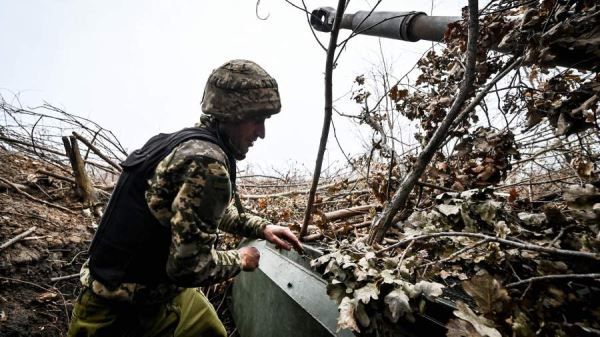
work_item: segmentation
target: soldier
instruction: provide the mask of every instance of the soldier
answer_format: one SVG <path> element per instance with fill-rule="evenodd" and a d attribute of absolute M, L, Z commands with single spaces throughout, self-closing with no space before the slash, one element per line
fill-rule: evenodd
<path fill-rule="evenodd" d="M 281 110 L 277 81 L 254 62 L 234 59 L 213 71 L 205 87 L 200 124 L 171 134 L 160 134 L 152 138 L 139 150 L 134 151 L 122 164 L 123 172 L 111 197 L 89 250 L 89 259 L 81 269 L 82 290 L 73 310 L 69 336 L 226 336 L 226 332 L 213 307 L 197 287 L 224 281 L 242 271 L 253 271 L 258 267 L 259 253 L 255 247 L 245 247 L 238 250 L 219 251 L 214 248 L 218 229 L 252 238 L 263 238 L 284 249 L 301 249 L 299 241 L 288 228 L 270 224 L 267 220 L 244 212 L 235 192 L 236 160 L 242 160 L 255 140 L 265 136 L 264 120 Z M 236 196 L 235 207 L 230 201 Z"/>

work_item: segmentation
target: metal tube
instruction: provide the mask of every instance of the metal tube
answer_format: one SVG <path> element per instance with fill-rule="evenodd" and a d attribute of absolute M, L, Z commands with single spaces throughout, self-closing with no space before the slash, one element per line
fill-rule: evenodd
<path fill-rule="evenodd" d="M 375 36 L 413 42 L 423 40 L 442 42 L 444 35 L 450 23 L 462 20 L 459 16 L 428 16 L 422 12 L 416 12 L 360 11 L 353 14 L 344 14 L 341 24 L 341 29 L 350 29 L 356 34 Z M 573 49 L 571 46 L 563 46 L 556 44 L 550 47 L 554 58 L 548 61 L 548 65 L 553 65 L 567 67 L 572 67 L 582 70 L 598 71 L 600 67 L 598 56 L 594 54 L 592 49 L 584 46 Z M 330 7 L 322 7 L 312 11 L 311 24 L 317 31 L 330 32 L 335 18 L 335 10 Z M 519 41 L 510 41 L 511 46 L 502 46 L 492 45 L 488 48 L 504 53 L 512 53 L 522 47 L 518 45 Z"/>
<path fill-rule="evenodd" d="M 411 28 L 409 31 L 410 34 L 414 34 L 414 38 L 422 39 L 424 40 L 442 42 L 443 40 L 444 34 L 448 28 L 448 24 L 462 20 L 462 17 L 448 16 L 436 16 L 418 15 L 411 22 Z"/>
<path fill-rule="evenodd" d="M 414 42 L 423 39 L 431 41 L 441 41 L 449 23 L 455 22 L 461 20 L 461 17 L 441 16 L 429 17 L 423 12 L 418 12 L 414 11 L 406 12 L 376 11 L 377 12 L 365 11 L 359 11 L 353 14 L 344 14 L 342 20 L 340 28 L 345 29 L 349 29 L 357 34 L 381 37 Z M 332 28 L 335 15 L 335 10 L 330 7 L 322 7 L 312 11 L 311 23 L 315 29 L 326 32 L 330 32 Z"/>

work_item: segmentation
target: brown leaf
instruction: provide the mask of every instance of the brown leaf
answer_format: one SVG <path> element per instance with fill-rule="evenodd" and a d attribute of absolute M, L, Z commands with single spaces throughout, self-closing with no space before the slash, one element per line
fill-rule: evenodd
<path fill-rule="evenodd" d="M 376 284 L 372 282 L 371 282 L 360 288 L 356 289 L 355 288 L 354 294 L 355 298 L 360 301 L 366 304 L 368 304 L 371 298 L 375 300 L 379 299 L 378 298 L 379 290 Z"/>
<path fill-rule="evenodd" d="M 444 285 L 440 284 L 440 283 L 424 281 L 419 281 L 415 286 L 416 289 L 421 292 L 421 294 L 431 301 L 434 301 L 436 297 L 440 296 L 443 292 Z"/>
<path fill-rule="evenodd" d="M 407 97 L 408 94 L 408 90 L 404 89 L 398 89 L 398 88 L 397 84 L 396 86 L 392 87 L 388 95 L 394 102 L 397 102 L 406 97 Z"/>
<path fill-rule="evenodd" d="M 385 309 L 385 313 L 388 318 L 394 323 L 396 323 L 400 317 L 412 312 L 409 302 L 409 298 L 403 290 L 398 288 L 392 291 L 385 296 L 384 301 L 386 305 Z"/>
<path fill-rule="evenodd" d="M 446 336 L 449 337 L 482 337 L 475 329 L 472 324 L 466 321 L 459 319 L 451 319 L 446 326 L 448 330 Z"/>
<path fill-rule="evenodd" d="M 265 209 L 267 206 L 267 200 L 265 198 L 262 198 L 258 199 L 258 207 L 261 209 Z"/>
<path fill-rule="evenodd" d="M 364 85 L 365 79 L 364 75 L 360 75 L 355 78 L 355 82 L 360 85 Z"/>
<path fill-rule="evenodd" d="M 361 332 L 354 317 L 354 313 L 356 308 L 356 305 L 353 300 L 349 297 L 344 297 L 341 302 L 338 308 L 339 310 L 339 314 L 337 324 L 337 333 L 342 329 L 349 329 L 356 332 Z"/>
<path fill-rule="evenodd" d="M 514 203 L 517 199 L 519 195 L 518 191 L 517 191 L 514 187 L 509 190 L 509 195 L 508 200 L 510 203 Z"/>
<path fill-rule="evenodd" d="M 457 308 L 454 312 L 455 316 L 468 322 L 471 324 L 478 334 L 478 335 L 466 335 L 471 336 L 494 337 L 502 337 L 498 330 L 494 329 L 494 323 L 482 316 L 476 315 L 467 305 L 460 301 L 456 303 Z"/>
<path fill-rule="evenodd" d="M 462 282 L 464 290 L 476 301 L 479 311 L 484 314 L 503 312 L 504 307 L 504 303 L 510 300 L 508 293 L 500 283 L 489 274 L 485 273 L 485 274 L 475 276 L 469 280 Z"/>

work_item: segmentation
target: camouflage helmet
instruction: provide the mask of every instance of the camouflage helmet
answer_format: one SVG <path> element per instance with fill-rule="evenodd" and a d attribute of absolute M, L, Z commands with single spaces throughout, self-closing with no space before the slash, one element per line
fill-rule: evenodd
<path fill-rule="evenodd" d="M 277 82 L 267 72 L 254 62 L 246 60 L 232 60 L 213 71 L 209 77 L 205 87 L 202 105 L 202 111 L 220 121 L 238 121 L 260 117 L 267 117 L 280 111 L 281 105 Z"/>

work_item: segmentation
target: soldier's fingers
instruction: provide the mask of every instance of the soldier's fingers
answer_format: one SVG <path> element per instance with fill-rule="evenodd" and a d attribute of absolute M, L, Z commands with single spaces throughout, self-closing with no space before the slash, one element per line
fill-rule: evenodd
<path fill-rule="evenodd" d="M 291 248 L 289 244 L 283 240 L 282 241 L 279 237 L 275 236 L 273 239 L 273 243 L 279 248 L 281 249 L 290 250 Z"/>
<path fill-rule="evenodd" d="M 291 243 L 295 250 L 299 252 L 303 252 L 303 250 L 301 246 L 301 244 L 296 236 L 287 228 L 286 227 L 287 231 L 284 232 L 285 237 L 283 238 L 290 243 Z"/>

